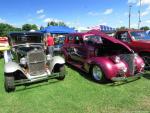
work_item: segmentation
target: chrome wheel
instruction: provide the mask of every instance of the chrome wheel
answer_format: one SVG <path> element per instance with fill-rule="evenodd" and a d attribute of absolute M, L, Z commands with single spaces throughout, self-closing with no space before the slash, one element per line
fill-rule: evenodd
<path fill-rule="evenodd" d="M 142 56 L 143 59 L 145 63 L 145 68 L 147 68 L 145 69 L 150 68 L 150 56 Z"/>
<path fill-rule="evenodd" d="M 99 68 L 101 67 L 95 66 L 94 65 L 92 72 L 93 77 L 96 81 L 100 81 L 103 77 L 103 74 L 101 69 Z"/>

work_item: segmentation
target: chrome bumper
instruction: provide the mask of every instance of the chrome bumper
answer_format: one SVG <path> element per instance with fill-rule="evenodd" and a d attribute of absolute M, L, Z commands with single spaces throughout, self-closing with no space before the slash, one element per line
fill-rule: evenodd
<path fill-rule="evenodd" d="M 132 81 L 140 78 L 143 73 L 144 72 L 141 72 L 133 76 L 127 77 L 114 77 L 110 79 L 115 82 L 124 81 L 124 82 L 127 81 Z"/>

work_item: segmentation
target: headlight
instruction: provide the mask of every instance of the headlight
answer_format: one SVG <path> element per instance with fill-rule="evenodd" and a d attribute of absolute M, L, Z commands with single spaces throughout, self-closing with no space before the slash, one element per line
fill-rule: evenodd
<path fill-rule="evenodd" d="M 144 62 L 142 65 L 141 63 L 141 68 L 144 68 L 145 66 Z"/>
<path fill-rule="evenodd" d="M 27 59 L 23 57 L 23 58 L 20 59 L 20 64 L 25 65 L 26 65 L 27 61 Z"/>
<path fill-rule="evenodd" d="M 137 53 L 134 53 L 134 57 L 135 59 L 139 56 L 138 55 Z"/>
<path fill-rule="evenodd" d="M 120 57 L 116 56 L 114 56 L 112 57 L 111 58 L 114 63 L 119 63 L 120 61 Z"/>
<path fill-rule="evenodd" d="M 49 53 L 47 56 L 47 60 L 49 61 L 53 58 L 52 57 Z"/>

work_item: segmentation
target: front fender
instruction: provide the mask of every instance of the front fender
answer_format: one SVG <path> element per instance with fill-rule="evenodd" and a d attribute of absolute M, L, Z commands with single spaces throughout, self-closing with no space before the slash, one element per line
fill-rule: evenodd
<path fill-rule="evenodd" d="M 115 63 L 111 60 L 109 59 L 111 58 L 105 57 L 97 57 L 92 59 L 91 60 L 91 64 L 93 65 L 97 65 L 101 67 L 99 68 L 101 68 L 103 72 L 106 77 L 106 78 L 111 79 L 112 77 L 116 77 L 118 74 L 121 68 L 125 68 L 126 66 L 122 61 L 119 63 Z"/>
<path fill-rule="evenodd" d="M 5 64 L 4 68 L 4 72 L 7 73 L 12 73 L 17 71 L 18 70 L 22 71 L 23 73 L 22 69 L 17 63 L 13 62 L 9 62 Z"/>
<path fill-rule="evenodd" d="M 64 58 L 63 58 L 59 56 L 56 56 L 52 58 L 52 62 L 50 63 L 51 71 L 51 73 L 53 69 L 56 64 L 65 64 L 65 62 Z"/>

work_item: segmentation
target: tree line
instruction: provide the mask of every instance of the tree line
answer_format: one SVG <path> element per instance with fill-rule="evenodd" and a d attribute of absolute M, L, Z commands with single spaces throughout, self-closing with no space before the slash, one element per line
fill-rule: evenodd
<path fill-rule="evenodd" d="M 0 23 L 0 36 L 6 36 L 9 34 L 7 33 L 14 32 L 26 31 L 35 30 L 40 30 L 44 28 L 43 26 L 40 26 L 40 28 L 37 28 L 39 27 L 35 24 L 26 24 L 22 25 L 22 27 L 21 28 L 15 27 L 9 24 L 5 23 Z M 68 26 L 63 22 L 59 22 L 51 21 L 47 23 L 47 26 Z"/>
<path fill-rule="evenodd" d="M 7 33 L 14 32 L 26 31 L 35 30 L 40 30 L 44 28 L 45 27 L 41 26 L 40 27 L 39 29 L 38 26 L 35 24 L 26 24 L 22 25 L 22 27 L 21 28 L 15 27 L 9 24 L 5 23 L 0 23 L 0 36 L 6 36 L 9 34 Z M 47 23 L 47 26 L 68 26 L 63 22 L 59 22 L 51 21 Z M 142 30 L 150 30 L 150 27 L 146 26 L 139 28 Z M 119 28 L 117 28 L 118 30 L 123 29 L 129 29 L 123 26 Z"/>

